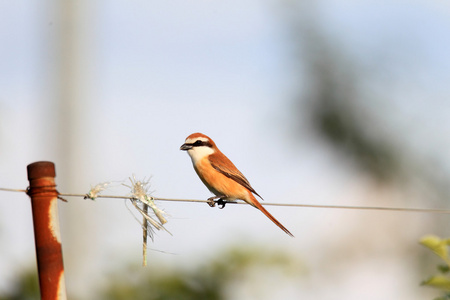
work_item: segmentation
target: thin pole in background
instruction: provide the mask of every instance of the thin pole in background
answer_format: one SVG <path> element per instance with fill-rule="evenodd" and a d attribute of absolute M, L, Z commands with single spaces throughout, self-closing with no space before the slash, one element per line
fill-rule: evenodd
<path fill-rule="evenodd" d="M 55 179 L 55 165 L 51 162 L 42 161 L 33 163 L 27 166 L 29 185 L 27 193 L 31 199 L 37 261 L 41 299 L 44 300 L 66 300 L 66 295 L 62 250 L 59 226 L 57 202 L 58 202 L 58 193 L 56 189 Z"/>

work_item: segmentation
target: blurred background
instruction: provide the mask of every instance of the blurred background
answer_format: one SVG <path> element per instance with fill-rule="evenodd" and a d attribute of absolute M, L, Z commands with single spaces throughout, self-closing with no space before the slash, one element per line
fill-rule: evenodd
<path fill-rule="evenodd" d="M 126 195 L 129 176 L 150 180 L 154 197 L 204 199 L 211 196 L 193 170 L 189 156 L 178 149 L 188 135 L 196 131 L 208 134 L 245 175 L 266 202 L 401 207 L 448 208 L 450 176 L 450 54 L 450 4 L 444 1 L 306 1 L 233 1 L 21 1 L 0 1 L 0 188 L 27 188 L 26 166 L 34 161 L 49 160 L 56 164 L 58 190 L 63 193 L 87 193 L 92 186 L 107 181 L 112 186 L 105 194 Z M 436 260 L 417 241 L 428 233 L 450 237 L 449 216 L 440 214 L 302 208 L 268 207 L 269 211 L 296 236 L 291 239 L 252 206 L 228 205 L 223 211 L 200 203 L 157 202 L 170 215 L 166 227 L 172 234 L 157 232 L 149 250 L 148 267 L 141 267 L 142 230 L 123 200 L 70 198 L 59 206 L 68 299 L 396 299 L 431 299 L 440 293 L 419 284 L 432 273 Z M 30 201 L 24 193 L 0 192 L 0 299 L 36 299 L 36 267 Z"/>

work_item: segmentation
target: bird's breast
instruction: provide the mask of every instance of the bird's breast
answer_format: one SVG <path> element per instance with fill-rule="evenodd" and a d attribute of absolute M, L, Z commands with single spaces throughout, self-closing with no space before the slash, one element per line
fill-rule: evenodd
<path fill-rule="evenodd" d="M 198 161 L 194 166 L 196 172 L 202 181 L 212 193 L 218 196 L 226 195 L 229 200 L 239 199 L 247 200 L 249 191 L 239 183 L 217 171 L 217 170 L 213 168 L 207 157 L 203 159 Z"/>

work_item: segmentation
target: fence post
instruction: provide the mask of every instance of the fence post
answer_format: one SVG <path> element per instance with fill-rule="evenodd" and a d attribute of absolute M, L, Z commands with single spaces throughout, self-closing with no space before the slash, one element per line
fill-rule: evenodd
<path fill-rule="evenodd" d="M 27 168 L 29 184 L 28 194 L 31 200 L 36 252 L 41 300 L 66 300 L 66 295 L 63 261 L 58 216 L 58 210 L 57 206 L 58 198 L 58 194 L 55 183 L 55 165 L 51 162 L 42 161 L 29 164 Z"/>

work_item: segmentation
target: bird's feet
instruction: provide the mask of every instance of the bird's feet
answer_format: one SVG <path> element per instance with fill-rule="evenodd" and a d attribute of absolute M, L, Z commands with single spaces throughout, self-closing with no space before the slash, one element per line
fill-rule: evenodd
<path fill-rule="evenodd" d="M 215 207 L 216 203 L 218 204 L 219 209 L 223 209 L 225 207 L 226 203 L 236 203 L 235 201 L 231 201 L 225 200 L 223 199 L 227 197 L 225 196 L 214 196 L 216 197 L 212 197 L 208 198 L 207 202 L 210 207 Z"/>
<path fill-rule="evenodd" d="M 225 206 L 227 202 L 227 201 L 221 198 L 217 200 L 217 202 L 219 209 L 223 209 Z"/>
<path fill-rule="evenodd" d="M 214 196 L 216 197 L 211 197 L 207 199 L 207 204 L 211 207 L 215 207 L 216 203 L 216 201 L 214 200 L 218 199 L 222 199 L 220 198 L 224 196 Z"/>

